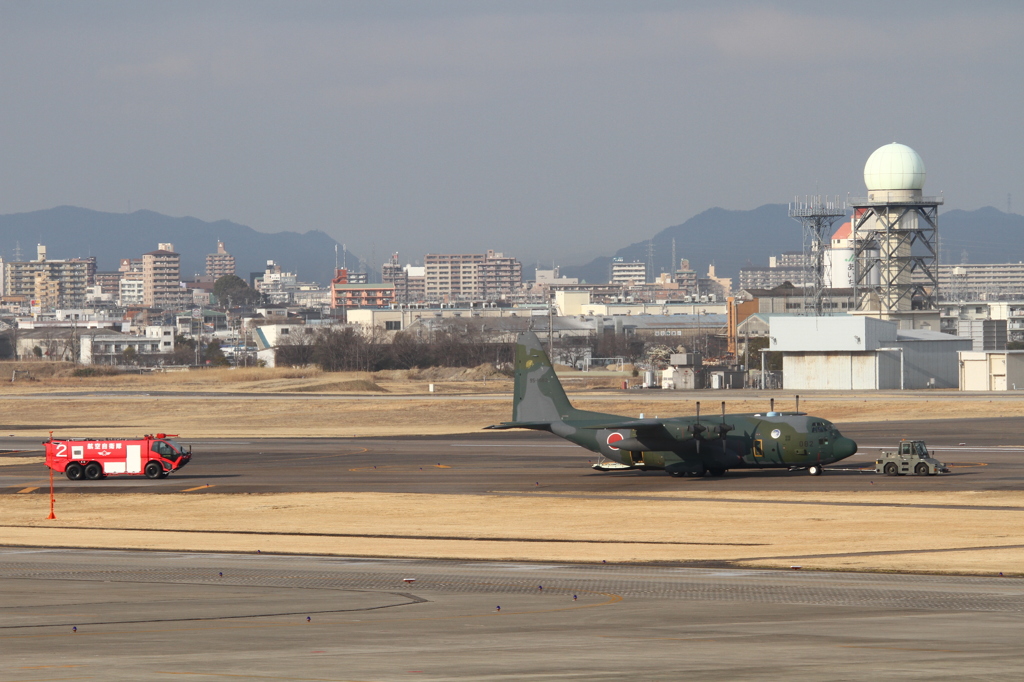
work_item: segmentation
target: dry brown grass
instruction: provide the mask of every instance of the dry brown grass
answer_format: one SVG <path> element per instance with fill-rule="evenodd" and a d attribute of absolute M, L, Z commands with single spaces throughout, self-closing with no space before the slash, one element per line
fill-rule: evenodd
<path fill-rule="evenodd" d="M 178 383 L 173 390 L 187 395 L 161 398 L 135 394 L 123 396 L 83 396 L 78 399 L 31 395 L 37 391 L 22 391 L 19 399 L 0 399 L 3 422 L 14 433 L 44 437 L 50 429 L 85 437 L 124 437 L 154 430 L 181 434 L 183 438 L 274 436 L 347 436 L 467 433 L 511 418 L 511 380 L 435 383 L 435 394 L 428 394 L 428 383 L 373 381 L 370 374 L 326 373 L 303 379 L 267 379 L 260 381 L 213 390 L 201 384 Z M 986 395 L 938 396 L 922 392 L 899 397 L 877 396 L 861 399 L 853 395 L 819 396 L 800 405 L 807 411 L 839 423 L 918 419 L 1024 416 L 1024 399 L 1009 395 L 993 402 Z M 601 399 L 578 392 L 573 403 L 582 409 L 620 415 L 675 416 L 694 413 L 692 394 L 682 394 L 679 400 L 654 400 L 644 393 L 616 393 Z M 764 411 L 765 399 L 729 400 L 729 412 Z M 716 401 L 704 398 L 704 414 L 713 414 Z M 301 393 L 339 394 L 332 398 L 309 395 L 296 402 Z M 118 390 L 131 390 L 131 386 L 117 385 Z M 224 391 L 246 395 L 223 396 Z M 91 391 L 106 390 L 93 385 Z"/>
<path fill-rule="evenodd" d="M 1024 550 L 1020 548 L 1019 528 L 1024 510 L 1024 492 L 975 493 L 972 502 L 989 508 L 971 510 L 941 507 L 962 504 L 962 493 L 931 493 L 869 496 L 883 506 L 859 507 L 837 506 L 833 503 L 865 498 L 851 493 L 820 493 L 794 500 L 793 493 L 728 493 L 729 499 L 675 500 L 670 493 L 664 500 L 602 499 L 488 495 L 442 495 L 367 493 L 296 493 L 249 495 L 220 495 L 195 491 L 173 495 L 66 494 L 57 500 L 57 521 L 46 521 L 46 496 L 8 496 L 0 544 L 146 548 L 208 551 L 273 552 L 549 561 L 736 561 L 749 566 L 777 567 L 798 564 L 806 568 L 987 573 L 1022 571 Z M 681 511 L 688 518 L 715 519 L 713 524 L 651 524 L 650 519 L 678 518 Z M 312 532 L 364 537 L 305 537 L 295 534 Z M 179 533 L 154 533 L 144 529 L 166 529 L 170 517 Z M 258 530 L 269 535 L 245 535 L 233 530 Z M 193 534 L 189 531 L 224 531 L 215 535 Z M 908 503 L 929 504 L 930 508 L 906 507 Z M 593 523 L 600 519 L 615 519 L 615 523 Z"/>
<path fill-rule="evenodd" d="M 699 493 L 646 493 L 643 501 L 628 495 L 592 500 L 557 496 L 332 494 L 223 495 L 198 492 L 163 495 L 67 495 L 58 500 L 58 522 L 46 522 L 40 495 L 7 495 L 0 544 L 252 551 L 256 549 L 285 552 L 556 561 L 739 561 L 747 565 L 842 569 L 983 572 L 1019 571 L 1024 562 L 1019 530 L 1024 514 L 1024 492 L 878 493 L 816 493 L 793 499 L 791 492 Z M 468 432 L 510 418 L 511 379 L 450 373 L 434 383 L 437 395 L 428 395 L 424 376 L 261 369 L 208 371 L 142 377 L 92 378 L 75 382 L 61 377 L 15 386 L 20 399 L 0 399 L 4 422 L 21 434 L 43 437 L 53 428 L 61 435 L 119 437 L 157 430 L 181 434 L 184 440 L 208 437 L 350 436 Z M 836 422 L 1024 415 L 1024 397 L 909 392 L 899 395 L 816 394 L 801 407 Z M 678 394 L 678 399 L 656 401 L 650 392 L 614 393 L 608 400 L 577 392 L 574 399 L 578 408 L 618 414 L 692 415 L 694 398 L 702 397 L 706 414 L 723 397 L 729 398 L 729 411 L 765 411 L 765 398 L 724 394 Z M 68 400 L 43 393 L 73 386 L 86 393 L 110 390 L 183 392 L 187 397 L 99 396 Z M 650 519 L 681 517 L 714 519 L 714 524 L 651 524 Z M 295 534 L 309 531 L 392 536 L 311 538 Z M 350 392 L 353 397 L 284 396 L 282 392 Z M 134 529 L 166 528 L 166 518 L 174 518 L 181 533 L 157 533 Z M 869 500 L 884 506 L 834 506 L 837 502 Z M 433 535 L 446 539 L 402 539 L 397 535 Z M 268 536 L 242 535 L 241 528 L 274 533 Z M 907 502 L 938 506 L 928 509 L 906 508 Z M 1010 508 L 966 510 L 951 505 Z M 451 395 L 455 393 L 493 392 L 480 397 Z M 188 530 L 218 530 L 225 534 L 195 534 Z M 776 407 L 789 410 L 788 398 L 780 398 Z M 586 381 L 567 385 L 581 392 Z M 885 519 L 899 519 L 880 532 Z M 375 386 L 393 393 L 378 395 Z M 611 517 L 616 523 L 593 523 Z"/>

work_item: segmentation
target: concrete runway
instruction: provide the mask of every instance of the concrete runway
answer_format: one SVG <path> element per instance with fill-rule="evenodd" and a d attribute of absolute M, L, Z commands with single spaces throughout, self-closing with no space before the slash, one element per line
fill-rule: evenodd
<path fill-rule="evenodd" d="M 264 492 L 359 491 L 431 493 L 544 492 L 577 492 L 589 495 L 690 490 L 772 490 L 795 491 L 855 490 L 1024 490 L 1024 418 L 996 418 L 992 419 L 901 421 L 840 425 L 842 433 L 855 439 L 861 448 L 857 455 L 827 469 L 823 477 L 812 477 L 801 471 L 773 470 L 732 470 L 726 478 L 673 478 L 660 471 L 599 473 L 590 468 L 595 454 L 545 433 L 511 431 L 442 436 L 341 439 L 262 439 L 193 441 L 195 457 L 187 467 L 166 479 L 153 481 L 140 477 L 112 477 L 99 481 L 69 481 L 61 476 L 55 478 L 57 492 Z M 952 466 L 952 474 L 934 477 L 888 477 L 868 472 L 880 447 L 893 448 L 901 437 L 925 439 L 938 458 Z M 0 466 L 0 493 L 46 493 L 46 468 L 38 465 Z M 41 450 L 38 440 L 7 438 L 0 444 L 10 449 Z"/>
<path fill-rule="evenodd" d="M 1023 678 L 1024 662 L 1019 653 L 1024 597 L 1024 580 L 1018 578 L 851 574 L 668 566 L 550 565 L 445 561 L 0 548 L 0 679 L 26 681 L 97 679 L 407 680 L 636 679 L 778 680 L 863 679 L 950 680 Z M 490 491 L 573 492 L 588 496 L 670 490 L 1018 490 L 1024 481 L 1024 418 L 840 425 L 862 448 L 862 453 L 818 477 L 787 471 L 735 471 L 725 478 L 676 479 L 659 472 L 596 473 L 588 467 L 589 452 L 546 434 L 506 432 L 418 438 L 213 440 L 194 443 L 195 459 L 182 473 L 163 480 L 112 477 L 98 482 L 57 480 L 58 491 L 178 493 L 308 491 L 385 491 L 480 494 Z M 875 457 L 873 447 L 891 447 L 899 437 L 923 437 L 955 471 L 948 476 L 889 478 L 860 471 Z M 45 467 L 37 465 L 0 466 L 0 491 L 6 494 L 46 494 Z M 9 449 L 39 448 L 38 442 L 9 437 L 4 444 Z"/>
<path fill-rule="evenodd" d="M 509 564 L 454 561 L 397 560 L 108 551 L 0 549 L 0 680 L 250 679 L 255 680 L 618 680 L 622 679 L 779 680 L 933 680 L 1020 679 L 1024 674 L 1020 635 L 1024 608 L 1024 580 L 1009 578 L 947 577 L 705 569 L 647 566 Z"/>

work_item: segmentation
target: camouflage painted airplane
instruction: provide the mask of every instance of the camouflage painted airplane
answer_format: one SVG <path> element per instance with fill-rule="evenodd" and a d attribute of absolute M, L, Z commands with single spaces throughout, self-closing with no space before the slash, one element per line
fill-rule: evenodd
<path fill-rule="evenodd" d="M 486 427 L 490 429 L 509 429 L 518 428 L 547 431 L 599 454 L 608 460 L 594 465 L 597 470 L 662 469 L 675 476 L 720 476 L 730 469 L 764 469 L 771 468 L 806 469 L 812 475 L 821 475 L 824 466 L 851 456 L 857 451 L 857 443 L 845 437 L 827 420 L 797 412 L 769 412 L 762 414 L 726 414 L 723 401 L 721 418 L 713 422 L 700 417 L 698 402 L 696 416 L 668 418 L 633 418 L 581 410 L 572 407 L 537 336 L 529 331 L 520 335 L 517 342 L 512 421 Z"/>

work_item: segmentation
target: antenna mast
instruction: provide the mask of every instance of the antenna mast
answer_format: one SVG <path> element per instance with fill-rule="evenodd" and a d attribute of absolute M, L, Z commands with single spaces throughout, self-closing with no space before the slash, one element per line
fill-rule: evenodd
<path fill-rule="evenodd" d="M 804 285 L 804 313 L 819 316 L 831 313 L 833 309 L 829 294 L 832 283 L 829 243 L 835 221 L 846 215 L 846 203 L 840 202 L 839 197 L 824 197 L 819 194 L 801 200 L 797 197 L 789 206 L 789 216 L 801 223 L 803 232 L 804 252 L 806 266 L 809 275 Z"/>

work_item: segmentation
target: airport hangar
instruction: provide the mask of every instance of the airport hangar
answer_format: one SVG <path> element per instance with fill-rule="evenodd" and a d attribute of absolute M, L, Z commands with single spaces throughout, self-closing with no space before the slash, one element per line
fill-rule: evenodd
<path fill-rule="evenodd" d="M 782 352 L 786 388 L 801 390 L 876 390 L 943 388 L 958 388 L 960 377 L 959 351 L 971 351 L 972 340 L 935 331 L 915 329 L 900 329 L 898 323 L 857 314 L 815 317 L 803 316 L 773 316 L 770 321 L 770 344 L 767 352 Z"/>

